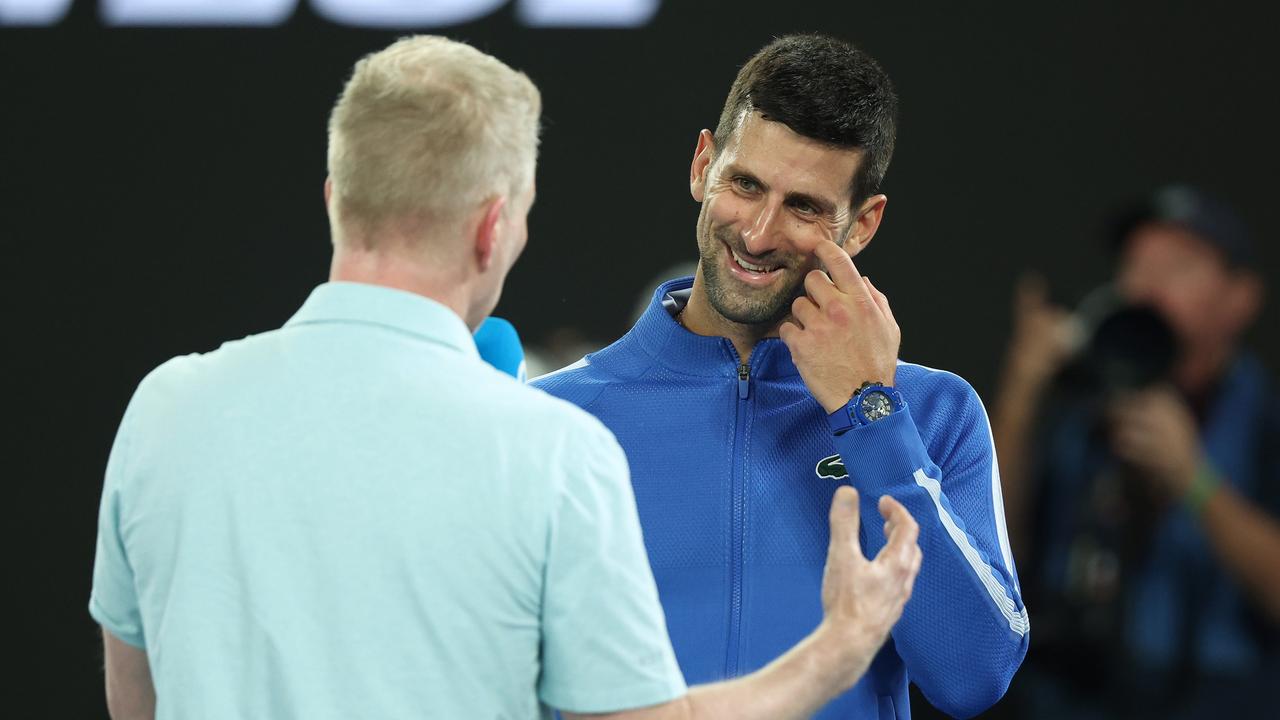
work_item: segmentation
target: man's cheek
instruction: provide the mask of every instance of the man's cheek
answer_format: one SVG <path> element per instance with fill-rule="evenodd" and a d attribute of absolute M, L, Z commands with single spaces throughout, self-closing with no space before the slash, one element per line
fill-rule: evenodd
<path fill-rule="evenodd" d="M 737 224 L 747 213 L 748 203 L 730 191 L 709 198 L 707 206 L 709 216 L 713 218 L 715 224 L 720 226 Z"/>

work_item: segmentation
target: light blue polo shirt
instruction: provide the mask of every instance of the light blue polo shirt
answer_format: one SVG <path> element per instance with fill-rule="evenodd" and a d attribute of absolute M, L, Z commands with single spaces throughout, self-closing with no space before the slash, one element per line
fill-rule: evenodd
<path fill-rule="evenodd" d="M 194 718 L 536 718 L 548 715 L 547 706 L 581 712 L 604 712 L 659 703 L 685 693 L 644 549 L 624 455 L 611 434 L 590 415 L 496 371 L 481 360 L 466 326 L 452 310 L 415 294 L 369 284 L 321 284 L 284 328 L 225 344 L 215 352 L 172 359 L 144 378 L 125 413 L 109 461 L 102 500 L 90 612 L 108 631 L 148 653 L 161 718 Z"/>

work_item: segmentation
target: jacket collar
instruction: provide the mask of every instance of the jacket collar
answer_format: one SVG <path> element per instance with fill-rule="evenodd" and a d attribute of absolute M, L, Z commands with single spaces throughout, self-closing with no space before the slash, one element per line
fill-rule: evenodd
<path fill-rule="evenodd" d="M 629 341 L 638 345 L 656 361 L 678 373 L 708 377 L 736 377 L 740 363 L 736 350 L 728 338 L 698 335 L 683 327 L 674 317 L 684 306 L 693 283 L 692 276 L 666 281 L 656 289 L 648 307 L 628 334 Z M 749 360 L 752 377 L 779 378 L 799 375 L 787 347 L 778 338 L 766 338 L 755 345 Z"/>
<path fill-rule="evenodd" d="M 354 323 L 381 326 L 455 349 L 466 355 L 479 358 L 472 334 L 459 316 L 443 304 L 419 294 L 383 286 L 349 282 L 327 282 L 316 287 L 303 305 L 285 325 L 286 327 L 320 323 Z"/>

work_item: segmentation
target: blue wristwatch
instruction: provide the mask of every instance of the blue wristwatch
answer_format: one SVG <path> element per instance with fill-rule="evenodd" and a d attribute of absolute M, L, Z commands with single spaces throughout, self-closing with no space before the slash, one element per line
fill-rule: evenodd
<path fill-rule="evenodd" d="M 839 435 L 856 426 L 865 426 L 885 418 L 903 408 L 905 404 L 900 394 L 895 388 L 878 383 L 865 382 L 854 394 L 849 403 L 828 415 L 828 421 L 833 433 Z"/>

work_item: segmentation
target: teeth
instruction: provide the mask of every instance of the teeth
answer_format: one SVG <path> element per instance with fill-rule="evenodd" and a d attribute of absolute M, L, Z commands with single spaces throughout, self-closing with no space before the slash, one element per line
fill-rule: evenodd
<path fill-rule="evenodd" d="M 754 265 L 745 261 L 735 252 L 731 248 L 731 253 L 736 263 L 741 267 L 748 270 L 759 273 L 765 273 L 771 271 L 776 268 Z"/>

